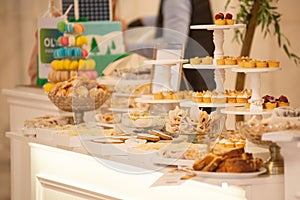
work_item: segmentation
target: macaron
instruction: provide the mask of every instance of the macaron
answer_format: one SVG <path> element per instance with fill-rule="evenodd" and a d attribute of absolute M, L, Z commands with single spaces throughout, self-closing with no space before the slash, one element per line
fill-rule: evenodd
<path fill-rule="evenodd" d="M 58 21 L 57 28 L 60 32 L 64 32 L 66 29 L 66 23 L 64 21 L 60 21 L 59 23 Z"/>
<path fill-rule="evenodd" d="M 81 47 L 84 45 L 87 45 L 88 43 L 88 41 L 86 37 L 84 36 L 80 36 L 76 38 L 76 46 Z"/>
<path fill-rule="evenodd" d="M 81 49 L 82 53 L 82 58 L 87 58 L 88 56 L 88 51 L 85 49 Z"/>
<path fill-rule="evenodd" d="M 62 58 L 66 56 L 65 48 L 60 48 L 59 51 L 59 57 Z"/>
<path fill-rule="evenodd" d="M 86 71 L 78 71 L 78 76 L 87 76 L 89 79 L 93 80 L 97 79 L 98 75 L 98 73 L 96 71 L 92 70 L 88 70 Z"/>
<path fill-rule="evenodd" d="M 89 59 L 87 60 L 86 61 L 86 67 L 88 70 L 92 70 L 95 69 L 96 65 L 96 63 L 93 59 Z"/>
<path fill-rule="evenodd" d="M 86 69 L 86 65 L 85 60 L 81 59 L 80 59 L 78 63 L 78 70 L 82 70 Z"/>
<path fill-rule="evenodd" d="M 76 57 L 81 58 L 82 57 L 82 53 L 81 48 L 73 48 L 73 56 Z"/>
<path fill-rule="evenodd" d="M 71 48 L 66 48 L 65 51 L 66 56 L 68 57 L 72 57 L 73 55 L 73 49 Z"/>
<path fill-rule="evenodd" d="M 72 60 L 69 66 L 69 69 L 72 70 L 77 70 L 78 68 L 78 61 L 77 60 L 73 60 L 73 62 Z"/>
<path fill-rule="evenodd" d="M 76 23 L 78 24 L 75 24 L 73 28 L 74 28 L 74 33 L 77 34 L 82 34 L 84 31 L 84 26 L 80 23 Z"/>
<path fill-rule="evenodd" d="M 67 33 L 72 33 L 70 34 L 74 33 L 73 25 L 71 24 L 66 24 L 65 31 Z"/>
<path fill-rule="evenodd" d="M 70 59 L 66 59 L 64 60 L 63 61 L 63 70 L 69 70 L 70 68 L 71 60 Z"/>
<path fill-rule="evenodd" d="M 50 65 L 53 70 L 56 70 L 57 69 L 57 65 L 59 61 L 57 60 L 53 60 Z"/>
<path fill-rule="evenodd" d="M 55 58 L 59 58 L 59 49 L 55 49 L 53 52 L 53 57 Z"/>
<path fill-rule="evenodd" d="M 63 46 L 68 46 L 69 45 L 69 41 L 68 37 L 64 36 L 59 38 L 60 40 L 60 45 Z"/>
<path fill-rule="evenodd" d="M 71 47 L 75 46 L 75 40 L 76 42 L 75 36 L 71 35 L 70 35 L 68 39 L 69 39 L 68 44 L 69 42 L 69 47 Z"/>

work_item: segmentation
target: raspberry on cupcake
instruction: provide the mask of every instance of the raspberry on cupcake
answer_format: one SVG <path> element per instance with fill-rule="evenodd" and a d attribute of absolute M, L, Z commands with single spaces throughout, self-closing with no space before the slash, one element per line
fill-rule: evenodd
<path fill-rule="evenodd" d="M 275 98 L 274 96 L 266 95 L 262 97 L 264 101 L 263 105 L 265 109 L 273 109 L 277 107 L 277 103 Z"/>

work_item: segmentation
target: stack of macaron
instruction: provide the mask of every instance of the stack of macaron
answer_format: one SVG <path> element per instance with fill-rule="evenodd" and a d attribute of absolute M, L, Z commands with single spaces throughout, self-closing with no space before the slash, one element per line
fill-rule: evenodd
<path fill-rule="evenodd" d="M 94 80 L 98 77 L 98 73 L 95 71 L 96 63 L 93 59 L 88 59 L 88 51 L 83 47 L 89 43 L 86 37 L 82 35 L 85 29 L 82 23 L 69 23 L 64 21 L 60 21 L 57 25 L 57 29 L 65 34 L 57 39 L 56 44 L 61 47 L 53 51 L 53 55 L 54 59 L 51 64 L 52 71 L 48 75 L 48 79 L 51 83 L 55 83 L 68 80 L 74 76 L 80 76 L 84 75 Z"/>

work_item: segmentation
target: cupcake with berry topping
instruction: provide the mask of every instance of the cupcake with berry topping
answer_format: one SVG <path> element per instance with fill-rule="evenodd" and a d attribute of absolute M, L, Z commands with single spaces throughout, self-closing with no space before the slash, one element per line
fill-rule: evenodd
<path fill-rule="evenodd" d="M 234 25 L 234 21 L 233 16 L 231 13 L 226 13 L 225 17 L 225 21 L 226 25 Z"/>
<path fill-rule="evenodd" d="M 225 25 L 226 23 L 225 19 L 224 18 L 224 14 L 220 12 L 221 13 L 216 14 L 215 17 L 215 25 Z"/>
<path fill-rule="evenodd" d="M 275 98 L 274 96 L 266 95 L 261 98 L 264 100 L 263 107 L 266 109 L 273 109 L 277 107 L 277 103 Z"/>
<path fill-rule="evenodd" d="M 281 95 L 277 100 L 276 98 L 277 104 L 277 106 L 280 107 L 289 106 L 290 104 L 287 97 L 283 95 Z"/>

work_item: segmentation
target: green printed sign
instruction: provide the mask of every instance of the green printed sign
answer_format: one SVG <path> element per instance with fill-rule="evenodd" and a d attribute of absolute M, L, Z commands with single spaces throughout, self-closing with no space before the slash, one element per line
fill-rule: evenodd
<path fill-rule="evenodd" d="M 53 51 L 59 47 L 56 45 L 56 39 L 64 34 L 60 32 L 56 29 L 42 29 L 44 28 L 40 29 L 40 58 L 42 63 L 52 63 L 50 62 L 54 59 L 53 57 Z"/>

